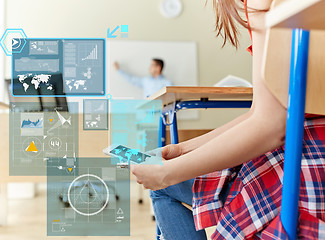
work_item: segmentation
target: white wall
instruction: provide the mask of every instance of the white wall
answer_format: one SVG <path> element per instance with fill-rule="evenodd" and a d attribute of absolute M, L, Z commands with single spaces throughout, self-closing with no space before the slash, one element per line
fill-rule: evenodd
<path fill-rule="evenodd" d="M 122 41 L 108 41 L 107 48 L 108 65 L 107 67 L 109 79 L 109 90 L 113 97 L 134 97 L 135 99 L 139 99 L 143 98 L 143 93 L 141 89 L 131 84 L 118 74 L 119 73 L 110 67 L 111 62 L 118 62 L 121 69 L 136 76 L 143 77 L 149 75 L 149 68 L 152 58 L 162 58 L 166 63 L 162 74 L 175 85 L 180 86 L 198 86 L 198 75 L 197 46 L 195 42 L 153 41 L 138 41 L 124 40 Z"/>
<path fill-rule="evenodd" d="M 246 29 L 242 33 L 242 47 L 237 51 L 229 45 L 221 49 L 222 39 L 216 39 L 214 29 L 215 18 L 212 9 L 212 1 L 209 0 L 205 8 L 205 0 L 182 0 L 185 9 L 180 17 L 173 19 L 167 19 L 160 15 L 159 8 L 160 0 L 42 0 L 7 0 L 6 16 L 7 27 L 20 27 L 24 29 L 28 37 L 106 37 L 107 28 L 123 24 L 129 24 L 129 39 L 133 40 L 174 41 L 196 41 L 198 45 L 199 73 L 199 86 L 211 86 L 219 80 L 229 74 L 236 75 L 251 81 L 251 56 L 244 50 L 251 43 Z M 200 121 L 183 121 L 179 123 L 179 128 L 212 128 L 228 121 L 244 110 L 207 110 L 200 113 Z M 7 62 L 6 69 L 7 76 L 10 76 L 10 66 L 9 57 Z"/>
<path fill-rule="evenodd" d="M 3 102 L 5 99 L 5 85 L 4 78 L 5 74 L 4 73 L 4 65 L 5 55 L 1 48 L 0 49 L 0 102 Z M 4 33 L 5 29 L 5 0 L 0 0 L 0 35 L 2 35 Z"/>

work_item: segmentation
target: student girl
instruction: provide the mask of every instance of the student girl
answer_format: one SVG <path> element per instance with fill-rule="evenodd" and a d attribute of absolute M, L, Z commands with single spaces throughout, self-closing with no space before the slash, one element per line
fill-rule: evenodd
<path fill-rule="evenodd" d="M 215 225 L 215 231 L 211 239 L 284 239 L 285 233 L 282 228 L 280 220 L 284 151 L 285 130 L 286 124 L 286 110 L 277 100 L 268 89 L 263 82 L 261 71 L 262 55 L 265 43 L 264 17 L 273 0 L 247 0 L 243 1 L 229 0 L 214 0 L 214 6 L 216 13 L 216 25 L 217 35 L 224 37 L 224 42 L 229 42 L 237 48 L 238 42 L 237 24 L 241 24 L 250 31 L 253 43 L 251 50 L 253 57 L 253 103 L 251 109 L 243 115 L 223 126 L 209 133 L 186 142 L 174 145 L 169 145 L 161 149 L 163 158 L 167 160 L 161 165 L 152 165 L 132 166 L 132 173 L 137 177 L 137 182 L 152 190 L 151 195 L 158 226 L 164 239 L 170 240 L 195 239 L 206 239 L 204 228 Z M 301 187 L 300 191 L 299 210 L 298 237 L 302 239 L 324 239 L 325 219 L 325 116 L 306 116 L 305 123 L 302 162 Z M 181 203 L 193 204 L 193 212 L 185 208 Z M 241 11 L 245 11 L 247 20 L 241 18 Z"/>

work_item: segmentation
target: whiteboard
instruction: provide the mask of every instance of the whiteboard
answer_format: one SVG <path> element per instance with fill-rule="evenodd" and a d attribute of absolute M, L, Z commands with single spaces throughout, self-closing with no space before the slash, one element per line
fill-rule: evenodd
<path fill-rule="evenodd" d="M 165 65 L 163 71 L 163 75 L 172 82 L 173 82 L 174 86 L 198 86 L 198 67 L 197 46 L 196 42 L 145 41 L 120 40 L 114 40 L 110 41 L 107 41 L 107 78 L 108 92 L 116 99 L 143 99 L 142 89 L 129 83 L 118 74 L 112 66 L 115 61 L 119 63 L 120 69 L 130 74 L 141 77 L 149 76 L 149 67 L 153 58 L 159 58 L 164 60 Z M 198 111 L 195 111 L 181 111 L 178 115 L 178 119 L 198 119 Z"/>

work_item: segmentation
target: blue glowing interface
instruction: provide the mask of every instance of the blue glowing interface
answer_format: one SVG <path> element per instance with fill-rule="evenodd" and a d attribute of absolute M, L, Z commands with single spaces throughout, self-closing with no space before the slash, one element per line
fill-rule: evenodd
<path fill-rule="evenodd" d="M 27 43 L 20 53 L 14 53 L 12 56 L 12 92 L 14 96 L 45 96 L 43 95 L 58 96 L 66 95 L 71 96 L 80 96 L 105 95 L 105 39 L 26 39 Z"/>
<path fill-rule="evenodd" d="M 135 163 L 141 163 L 145 161 L 147 157 L 148 158 L 152 156 L 139 152 L 138 150 L 132 149 L 129 148 L 121 145 L 119 145 L 110 151 L 112 154 L 117 156 L 120 160 L 120 162 L 124 160 L 131 161 Z"/>

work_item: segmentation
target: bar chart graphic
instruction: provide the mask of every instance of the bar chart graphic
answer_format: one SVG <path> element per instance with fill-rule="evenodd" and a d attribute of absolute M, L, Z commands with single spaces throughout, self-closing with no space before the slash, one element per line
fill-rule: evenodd
<path fill-rule="evenodd" d="M 84 58 L 82 58 L 82 61 L 89 60 L 97 60 L 98 58 L 98 49 L 96 44 L 94 48 L 89 54 L 89 55 Z"/>
<path fill-rule="evenodd" d="M 147 123 L 154 123 L 155 121 L 155 106 L 153 106 L 151 110 L 147 111 L 145 111 L 145 117 L 139 121 L 136 122 L 136 124 Z"/>

